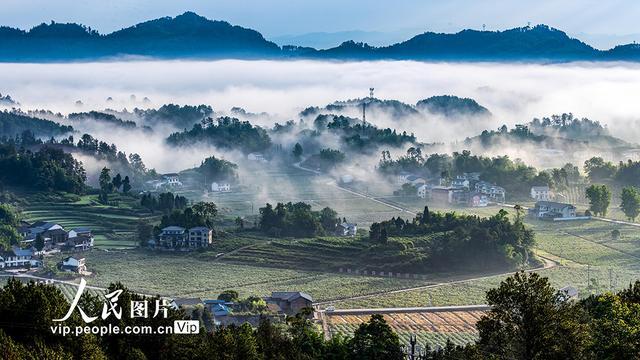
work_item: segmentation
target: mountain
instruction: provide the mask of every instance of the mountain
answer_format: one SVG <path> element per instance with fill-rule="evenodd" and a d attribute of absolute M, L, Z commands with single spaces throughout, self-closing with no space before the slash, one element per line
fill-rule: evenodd
<path fill-rule="evenodd" d="M 543 25 L 498 31 L 465 30 L 452 34 L 427 32 L 388 46 L 373 46 L 366 43 L 349 40 L 335 47 L 319 50 L 312 47 L 289 45 L 281 47 L 265 39 L 258 31 L 232 25 L 227 22 L 210 20 L 190 11 L 175 17 L 165 17 L 145 22 L 104 35 L 84 25 L 52 23 L 39 25 L 27 31 L 8 27 L 0 27 L 0 61 L 57 61 L 90 60 L 120 56 L 141 56 L 163 58 L 239 58 L 261 59 L 312 58 L 343 60 L 399 59 L 420 60 L 475 61 L 575 61 L 640 60 L 640 47 L 634 44 L 621 45 L 609 50 L 599 50 L 556 29 Z"/>
<path fill-rule="evenodd" d="M 63 24 L 55 23 L 39 25 L 27 31 L 5 27 L 0 27 L 0 60 L 11 61 L 92 59 L 124 55 L 133 56 L 146 56 L 166 58 L 189 57 L 267 57 L 280 55 L 281 50 L 277 45 L 264 39 L 261 34 L 256 31 L 232 25 L 223 21 L 211 21 L 190 11 L 175 17 L 166 17 L 145 22 L 106 35 L 102 35 L 88 27 L 76 24 Z"/>

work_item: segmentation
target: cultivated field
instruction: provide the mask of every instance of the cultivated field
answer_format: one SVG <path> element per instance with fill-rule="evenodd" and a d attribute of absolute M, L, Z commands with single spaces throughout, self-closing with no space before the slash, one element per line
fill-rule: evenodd
<path fill-rule="evenodd" d="M 444 346 L 448 340 L 457 345 L 473 342 L 477 337 L 476 323 L 485 312 L 477 310 L 467 311 L 443 311 L 433 312 L 429 311 L 417 312 L 396 312 L 383 315 L 387 322 L 400 337 L 403 344 L 408 344 L 411 335 L 415 335 L 419 346 L 427 344 L 432 348 L 437 345 Z M 324 317 L 331 336 L 338 334 L 345 335 L 351 335 L 359 325 L 369 320 L 370 314 L 359 314 L 345 315 L 326 312 Z"/>

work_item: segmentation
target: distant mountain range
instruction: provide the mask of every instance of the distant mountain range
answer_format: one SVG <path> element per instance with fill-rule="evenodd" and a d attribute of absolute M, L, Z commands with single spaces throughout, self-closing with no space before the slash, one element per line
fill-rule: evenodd
<path fill-rule="evenodd" d="M 0 61 L 55 61 L 88 60 L 128 56 L 135 56 L 166 58 L 246 58 L 250 59 L 311 58 L 345 60 L 401 59 L 420 60 L 475 61 L 602 61 L 621 60 L 640 61 L 640 46 L 633 44 L 621 45 L 608 50 L 598 50 L 579 40 L 571 38 L 564 32 L 544 25 L 511 29 L 503 31 L 486 31 L 466 30 L 453 34 L 425 32 L 408 40 L 391 45 L 378 47 L 359 42 L 347 41 L 336 47 L 320 50 L 314 48 L 289 45 L 281 47 L 266 39 L 257 31 L 233 25 L 223 21 L 212 21 L 190 11 L 175 17 L 165 17 L 145 22 L 104 35 L 83 25 L 52 23 L 39 25 L 27 31 L 8 27 L 0 27 Z"/>

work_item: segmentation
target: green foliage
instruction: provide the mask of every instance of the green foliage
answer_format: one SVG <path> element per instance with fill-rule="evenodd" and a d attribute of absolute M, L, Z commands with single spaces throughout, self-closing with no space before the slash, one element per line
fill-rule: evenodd
<path fill-rule="evenodd" d="M 0 180 L 7 184 L 46 191 L 57 190 L 79 194 L 83 192 L 85 188 L 86 173 L 81 163 L 75 160 L 72 155 L 61 150 L 45 147 L 34 153 L 22 149 L 17 149 L 14 144 L 0 144 Z"/>
<path fill-rule="evenodd" d="M 237 291 L 233 290 L 226 290 L 224 291 L 218 295 L 217 299 L 219 300 L 223 300 L 227 302 L 237 302 L 239 299 L 239 295 Z"/>
<path fill-rule="evenodd" d="M 620 207 L 629 220 L 634 221 L 640 214 L 640 192 L 637 188 L 633 187 L 626 187 L 622 189 L 621 198 L 621 203 Z"/>
<path fill-rule="evenodd" d="M 588 187 L 585 192 L 586 197 L 589 199 L 590 205 L 589 210 L 596 215 L 606 216 L 607 211 L 610 204 L 611 198 L 611 192 L 606 185 L 595 185 L 595 184 Z"/>
<path fill-rule="evenodd" d="M 378 254 L 393 253 L 395 248 L 396 256 L 404 256 L 406 266 L 421 269 L 439 269 L 454 268 L 458 266 L 486 266 L 491 263 L 503 265 L 514 264 L 527 264 L 529 251 L 534 244 L 534 235 L 532 230 L 525 227 L 519 218 L 512 222 L 507 218 L 504 210 L 489 218 L 451 213 L 430 213 L 426 207 L 423 214 L 418 214 L 412 221 L 396 218 L 371 225 L 369 235 L 370 242 L 388 244 L 381 248 L 375 248 Z M 377 254 L 369 254 L 371 259 L 375 259 Z M 403 237 L 406 241 L 394 237 Z"/>
<path fill-rule="evenodd" d="M 380 314 L 376 314 L 371 316 L 370 320 L 366 323 L 361 324 L 355 332 L 353 337 L 348 343 L 350 354 L 352 359 L 387 359 L 391 360 L 395 359 L 400 360 L 404 359 L 404 354 L 402 350 L 398 336 L 392 330 Z"/>
<path fill-rule="evenodd" d="M 198 172 L 203 175 L 209 185 L 212 181 L 220 181 L 234 179 L 237 177 L 236 171 L 238 166 L 231 162 L 221 159 L 217 159 L 214 155 L 205 159 L 197 169 Z"/>
<path fill-rule="evenodd" d="M 293 156 L 297 159 L 301 158 L 301 157 L 303 154 L 303 149 L 301 145 L 297 142 L 294 146 L 293 150 L 292 151 Z"/>
<path fill-rule="evenodd" d="M 21 135 L 26 139 L 27 137 L 35 140 L 35 137 L 50 137 L 59 136 L 73 131 L 73 127 L 61 125 L 52 121 L 35 118 L 19 112 L 3 110 L 5 111 L 0 111 L 0 137 L 13 137 L 17 135 Z"/>
<path fill-rule="evenodd" d="M 294 203 L 289 202 L 285 204 L 279 202 L 274 209 L 272 205 L 267 202 L 266 206 L 259 209 L 260 215 L 259 226 L 260 230 L 268 234 L 278 237 L 282 236 L 301 237 L 311 237 L 335 231 L 337 225 L 340 221 L 335 211 L 327 207 L 323 209 L 319 212 L 311 210 L 311 205 L 302 202 Z"/>
<path fill-rule="evenodd" d="M 535 273 L 528 274 L 519 272 L 503 281 L 498 288 L 489 290 L 486 296 L 487 302 L 492 308 L 477 324 L 480 336 L 477 348 L 485 354 L 500 358 L 527 359 L 539 359 L 584 358 L 589 340 L 587 325 L 581 322 L 583 315 L 579 308 L 573 306 L 549 284 L 548 280 Z"/>
<path fill-rule="evenodd" d="M 206 119 L 199 124 L 194 125 L 191 130 L 171 134 L 166 141 L 173 146 L 188 146 L 200 143 L 210 144 L 220 148 L 235 149 L 239 149 L 246 153 L 263 151 L 267 149 L 271 146 L 271 140 L 266 131 L 258 126 L 254 126 L 247 121 L 241 121 L 235 118 L 227 117 L 221 117 L 215 122 L 210 118 Z"/>
<path fill-rule="evenodd" d="M 330 169 L 336 166 L 344 161 L 346 157 L 345 154 L 338 150 L 327 148 L 320 150 L 319 157 L 320 161 L 323 169 Z"/>

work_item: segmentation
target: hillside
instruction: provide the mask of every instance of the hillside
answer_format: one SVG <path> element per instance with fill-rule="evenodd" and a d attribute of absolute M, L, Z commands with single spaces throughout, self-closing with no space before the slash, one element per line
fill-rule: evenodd
<path fill-rule="evenodd" d="M 0 111 L 0 136 L 13 137 L 20 134 L 24 131 L 30 131 L 37 137 L 52 137 L 62 135 L 73 132 L 73 128 L 70 126 L 61 125 L 55 122 L 6 111 Z"/>
<path fill-rule="evenodd" d="M 144 22 L 107 34 L 101 34 L 87 26 L 80 24 L 44 23 L 28 30 L 0 26 L 0 61 L 63 61 L 108 58 L 119 56 L 144 56 L 162 58 L 313 58 L 342 60 L 359 59 L 365 60 L 372 59 L 446 60 L 461 61 L 534 61 L 627 60 L 636 61 L 640 59 L 640 47 L 634 44 L 621 45 L 605 51 L 599 50 L 577 39 L 572 38 L 562 31 L 545 25 L 517 28 L 500 31 L 483 31 L 467 29 L 451 34 L 427 32 L 398 43 L 379 47 L 351 40 L 329 49 L 319 50 L 309 47 L 291 45 L 279 46 L 263 37 L 258 31 L 233 25 L 224 21 L 210 20 L 190 11 L 174 17 L 164 17 Z"/>

